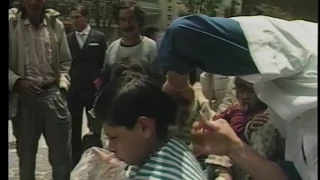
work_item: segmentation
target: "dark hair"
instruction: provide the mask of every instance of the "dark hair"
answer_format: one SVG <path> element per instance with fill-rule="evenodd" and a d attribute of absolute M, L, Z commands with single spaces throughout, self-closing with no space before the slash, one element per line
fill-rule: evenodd
<path fill-rule="evenodd" d="M 24 0 L 20 0 L 19 3 L 15 3 L 16 8 L 17 6 L 18 12 L 21 12 L 21 19 L 26 19 L 27 17 L 27 11 L 25 7 L 24 8 L 23 3 L 22 1 Z M 41 14 L 42 18 L 44 18 L 46 7 L 46 3 L 45 3 L 42 9 L 42 13 Z"/>
<path fill-rule="evenodd" d="M 154 34 L 159 32 L 160 31 L 159 28 L 153 27 L 147 27 L 149 28 L 145 28 L 144 31 L 143 35 L 148 37 L 151 38 Z"/>
<path fill-rule="evenodd" d="M 235 81 L 234 82 L 237 89 L 244 89 L 253 90 L 253 88 L 248 86 L 248 85 L 245 80 L 244 80 L 239 77 L 235 77 Z"/>
<path fill-rule="evenodd" d="M 144 24 L 145 17 L 145 13 L 141 8 L 135 1 L 127 0 L 121 0 L 121 1 L 113 6 L 113 9 L 112 14 L 114 18 L 114 20 L 118 25 L 119 21 L 119 14 L 120 10 L 131 8 L 134 8 L 135 15 L 138 22 L 140 26 L 143 26 Z"/>
<path fill-rule="evenodd" d="M 139 117 L 144 116 L 155 120 L 156 128 L 156 132 L 159 139 L 162 139 L 167 137 L 168 126 L 174 122 L 177 109 L 175 102 L 163 92 L 161 87 L 151 78 L 144 74 L 128 70 L 123 72 L 121 76 L 113 79 L 108 83 L 97 100 L 94 110 L 97 118 L 101 120 L 105 123 L 111 126 L 122 126 L 132 130 L 135 126 Z"/>
<path fill-rule="evenodd" d="M 79 10 L 81 15 L 84 17 L 87 17 L 89 14 L 89 10 L 87 6 L 82 4 L 80 4 L 76 6 L 72 8 L 71 7 L 71 11 Z"/>
<path fill-rule="evenodd" d="M 148 62 L 135 59 L 124 58 L 119 61 L 117 61 L 111 65 L 106 65 L 102 73 L 101 80 L 102 78 L 102 87 L 106 85 L 110 81 L 113 79 L 120 77 L 124 72 L 129 71 L 147 75 L 149 77 L 160 87 L 162 87 L 166 80 L 165 74 L 161 73 L 161 70 L 157 68 L 154 64 Z"/>

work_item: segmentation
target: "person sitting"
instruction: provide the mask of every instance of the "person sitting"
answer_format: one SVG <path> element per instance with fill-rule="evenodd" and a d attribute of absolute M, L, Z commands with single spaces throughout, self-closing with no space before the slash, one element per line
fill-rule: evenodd
<path fill-rule="evenodd" d="M 225 119 L 230 125 L 238 136 L 245 142 L 251 146 L 260 154 L 270 159 L 275 160 L 284 160 L 283 156 L 284 154 L 284 140 L 274 126 L 273 121 L 269 119 L 267 108 L 269 107 L 259 100 L 255 92 L 254 93 L 253 85 L 249 83 L 238 77 L 235 77 L 235 83 L 237 100 L 231 105 L 222 113 L 218 114 L 213 118 L 216 120 L 221 119 Z M 241 179 L 247 176 L 242 170 L 235 166 L 233 166 L 233 176 L 237 178 L 237 179 Z"/>
<path fill-rule="evenodd" d="M 124 69 L 120 70 L 115 73 L 111 70 L 111 74 L 105 74 L 104 81 L 108 81 L 108 83 L 102 83 L 95 104 L 94 110 L 95 116 L 103 122 L 104 130 L 109 142 L 107 149 L 115 154 L 116 158 L 120 159 L 129 165 L 128 172 L 129 179 L 167 179 L 171 180 L 182 179 L 205 180 L 206 178 L 195 158 L 187 145 L 177 138 L 168 136 L 168 127 L 174 122 L 177 110 L 177 106 L 175 102 L 162 91 L 159 81 L 155 80 L 154 76 L 150 76 L 146 68 L 142 67 L 135 69 Z"/>

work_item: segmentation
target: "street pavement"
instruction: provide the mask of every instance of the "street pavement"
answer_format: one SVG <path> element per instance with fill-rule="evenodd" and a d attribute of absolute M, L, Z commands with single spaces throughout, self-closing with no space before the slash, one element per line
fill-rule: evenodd
<path fill-rule="evenodd" d="M 37 180 L 49 180 L 53 179 L 51 174 L 52 170 L 50 165 L 48 161 L 48 150 L 45 141 L 43 137 L 41 137 L 39 142 L 38 151 L 36 162 L 36 172 L 35 172 Z M 11 121 L 9 121 L 9 174 L 9 180 L 19 180 L 19 171 L 18 164 L 19 160 L 16 153 L 15 144 L 15 139 L 12 133 L 12 128 Z M 82 113 L 84 114 L 83 119 L 84 119 L 82 131 L 83 135 L 89 132 L 87 126 L 86 128 L 87 122 L 86 113 Z M 196 83 L 194 87 L 195 91 L 195 93 L 197 97 L 202 96 L 200 83 Z"/>

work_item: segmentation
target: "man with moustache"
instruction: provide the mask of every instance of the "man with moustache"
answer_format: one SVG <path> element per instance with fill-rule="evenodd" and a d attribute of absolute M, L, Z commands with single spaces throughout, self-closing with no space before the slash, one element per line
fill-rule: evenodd
<path fill-rule="evenodd" d="M 157 50 L 155 41 L 147 37 L 140 34 L 140 28 L 144 25 L 145 14 L 141 8 L 134 2 L 129 0 L 122 0 L 115 6 L 112 13 L 115 21 L 118 24 L 122 37 L 115 41 L 109 46 L 105 56 L 104 67 L 106 70 L 108 65 L 109 66 L 115 62 L 120 61 L 127 58 L 132 59 L 137 59 L 152 64 L 156 56 Z M 102 143 L 105 148 L 106 145 L 107 137 L 102 132 Z"/>
<path fill-rule="evenodd" d="M 73 60 L 70 72 L 71 82 L 70 91 L 68 95 L 68 104 L 72 119 L 72 146 L 73 166 L 77 165 L 82 155 L 85 144 L 82 144 L 82 133 L 83 111 L 84 107 L 87 112 L 91 107 L 94 99 L 95 89 L 93 82 L 100 74 L 103 64 L 106 48 L 106 42 L 103 33 L 96 30 L 92 29 L 88 23 L 88 8 L 83 5 L 79 5 L 71 9 L 71 14 L 74 24 L 75 31 L 69 34 L 68 35 L 68 41 Z M 91 132 L 86 136 L 96 146 L 102 146 L 100 140 L 101 127 L 102 127 L 100 122 L 87 113 L 88 123 L 88 126 Z"/>
<path fill-rule="evenodd" d="M 51 9 L 45 9 L 46 0 L 21 0 L 18 8 L 13 8 L 9 10 L 9 66 L 8 70 L 9 82 L 9 118 L 12 118 L 13 128 L 14 134 L 17 140 L 17 151 L 19 158 L 19 171 L 20 179 L 25 180 L 35 180 L 35 174 L 36 156 L 38 148 L 38 144 L 41 134 L 43 134 L 47 143 L 49 150 L 49 161 L 52 166 L 53 180 L 69 180 L 71 169 L 71 148 L 70 144 L 71 128 L 71 123 L 64 94 L 68 90 L 69 84 L 68 72 L 70 67 L 71 59 L 63 24 L 57 17 L 59 13 Z"/>
<path fill-rule="evenodd" d="M 156 43 L 151 39 L 147 37 L 140 34 L 140 27 L 144 25 L 145 14 L 139 6 L 135 2 L 128 0 L 123 0 L 125 1 L 120 1 L 118 5 L 116 5 L 113 11 L 113 15 L 115 19 L 115 21 L 119 26 L 122 37 L 111 44 L 106 53 L 105 61 L 105 65 L 109 65 L 120 59 L 127 58 L 140 59 L 147 62 L 152 63 L 156 56 Z"/>

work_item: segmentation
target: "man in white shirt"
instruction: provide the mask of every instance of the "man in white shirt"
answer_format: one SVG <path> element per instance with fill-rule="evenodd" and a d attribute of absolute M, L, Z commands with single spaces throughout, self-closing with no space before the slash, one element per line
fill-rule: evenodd
<path fill-rule="evenodd" d="M 70 33 L 68 36 L 68 42 L 73 59 L 70 71 L 71 81 L 71 85 L 68 97 L 68 104 L 72 119 L 72 153 L 74 166 L 77 164 L 81 157 L 83 149 L 82 136 L 83 109 L 85 108 L 86 112 L 91 108 L 95 93 L 94 81 L 100 74 L 104 59 L 106 48 L 106 42 L 103 33 L 96 30 L 92 29 L 88 23 L 88 7 L 80 5 L 71 10 L 71 16 L 74 22 L 75 32 Z M 100 137 L 101 123 L 96 119 L 92 118 L 92 116 L 87 113 L 88 121 L 88 126 L 90 130 L 90 137 L 93 137 L 93 142 L 95 146 L 101 146 Z"/>
<path fill-rule="evenodd" d="M 144 23 L 145 14 L 141 8 L 134 2 L 130 1 L 120 1 L 118 5 L 114 9 L 113 14 L 115 21 L 118 25 L 122 36 L 123 37 L 113 42 L 107 50 L 104 64 L 106 65 L 111 64 L 120 59 L 127 58 L 140 59 L 152 63 L 156 56 L 156 43 L 151 39 L 147 37 L 140 34 L 140 28 Z"/>

